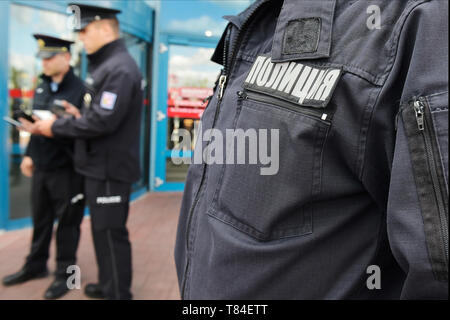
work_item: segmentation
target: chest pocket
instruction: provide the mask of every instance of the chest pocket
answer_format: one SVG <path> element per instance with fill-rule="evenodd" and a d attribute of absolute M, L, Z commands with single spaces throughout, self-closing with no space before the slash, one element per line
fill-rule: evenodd
<path fill-rule="evenodd" d="M 227 135 L 227 148 L 226 161 L 208 214 L 259 241 L 270 241 L 307 235 L 313 232 L 313 213 L 315 199 L 321 194 L 322 160 L 323 151 L 336 107 L 331 98 L 341 74 L 341 69 L 315 66 L 314 59 L 328 57 L 331 37 L 332 13 L 334 9 L 334 1 L 326 1 L 329 11 L 318 11 L 296 16 L 289 14 L 289 6 L 293 2 L 286 0 L 276 28 L 272 52 L 259 55 L 255 60 L 245 76 L 241 91 L 238 92 L 237 109 L 233 124 L 233 137 Z M 291 39 L 303 34 L 294 47 Z M 280 41 L 288 46 L 279 47 Z M 264 155 L 270 156 L 264 160 Z M 277 63 L 277 59 L 283 60 Z"/>

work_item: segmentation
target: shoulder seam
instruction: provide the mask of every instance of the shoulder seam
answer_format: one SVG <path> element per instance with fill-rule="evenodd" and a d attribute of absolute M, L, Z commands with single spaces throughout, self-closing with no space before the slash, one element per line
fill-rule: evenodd
<path fill-rule="evenodd" d="M 358 176 L 362 182 L 365 168 L 365 162 L 368 139 L 366 139 L 369 134 L 371 129 L 372 119 L 373 113 L 375 112 L 380 96 L 386 84 L 394 64 L 397 57 L 399 40 L 402 33 L 403 28 L 408 18 L 415 8 L 428 2 L 432 0 L 409 0 L 409 2 L 399 18 L 400 21 L 396 24 L 392 37 L 393 41 L 391 48 L 391 53 L 389 57 L 388 56 L 389 61 L 386 65 L 386 69 L 383 73 L 382 77 L 384 81 L 373 101 L 372 108 L 368 109 L 370 116 L 366 115 L 369 117 L 367 130 L 365 130 L 365 134 L 361 133 L 360 139 L 365 142 L 361 149 L 361 161 L 359 169 Z"/>
<path fill-rule="evenodd" d="M 389 60 L 383 73 L 383 78 L 387 79 L 391 72 L 397 56 L 399 41 L 405 24 L 408 18 L 413 11 L 419 6 L 432 0 L 410 0 L 407 6 L 400 17 L 399 21 L 396 25 L 391 38 L 389 41 L 393 41 L 390 50 L 390 54 L 388 57 Z"/>

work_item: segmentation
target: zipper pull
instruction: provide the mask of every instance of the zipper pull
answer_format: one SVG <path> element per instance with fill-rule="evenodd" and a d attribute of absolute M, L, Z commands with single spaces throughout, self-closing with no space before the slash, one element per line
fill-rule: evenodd
<path fill-rule="evenodd" d="M 243 91 L 238 91 L 237 94 L 238 98 L 241 99 L 247 99 L 247 94 Z"/>
<path fill-rule="evenodd" d="M 413 104 L 415 112 L 417 122 L 419 130 L 422 131 L 424 130 L 424 119 L 423 106 L 421 102 L 422 101 L 416 100 Z"/>
<path fill-rule="evenodd" d="M 219 92 L 218 99 L 221 100 L 223 96 L 224 90 L 225 85 L 227 80 L 227 76 L 225 75 L 221 75 L 219 79 Z"/>

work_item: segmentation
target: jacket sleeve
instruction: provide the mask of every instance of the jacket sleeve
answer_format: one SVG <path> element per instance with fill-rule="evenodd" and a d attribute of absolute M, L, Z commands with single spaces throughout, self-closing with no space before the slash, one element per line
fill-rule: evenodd
<path fill-rule="evenodd" d="M 33 142 L 33 136 L 30 136 L 30 139 L 27 146 L 25 151 L 24 156 L 29 157 L 31 157 L 31 146 Z"/>
<path fill-rule="evenodd" d="M 401 99 L 396 123 L 397 127 L 393 160 L 391 169 L 387 216 L 387 231 L 392 252 L 406 275 L 401 294 L 401 299 L 448 299 L 448 80 L 447 76 L 448 64 L 448 1 L 433 0 L 422 4 L 413 11 L 405 22 L 400 37 L 396 61 L 393 68 L 399 75 L 397 83 L 401 91 Z"/>
<path fill-rule="evenodd" d="M 130 74 L 125 71 L 118 71 L 109 73 L 95 96 L 91 107 L 83 111 L 82 118 L 76 119 L 59 119 L 53 124 L 52 129 L 55 137 L 65 137 L 83 139 L 88 139 L 110 134 L 116 130 L 126 116 L 129 106 L 130 98 L 135 90 L 135 82 Z"/>

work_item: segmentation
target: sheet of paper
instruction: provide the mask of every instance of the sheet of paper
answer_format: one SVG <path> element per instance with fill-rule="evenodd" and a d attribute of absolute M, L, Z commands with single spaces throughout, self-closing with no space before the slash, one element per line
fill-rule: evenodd
<path fill-rule="evenodd" d="M 47 110 L 33 110 L 33 114 L 34 114 L 40 118 L 40 119 L 45 120 L 51 118 L 53 115 L 53 113 Z"/>

